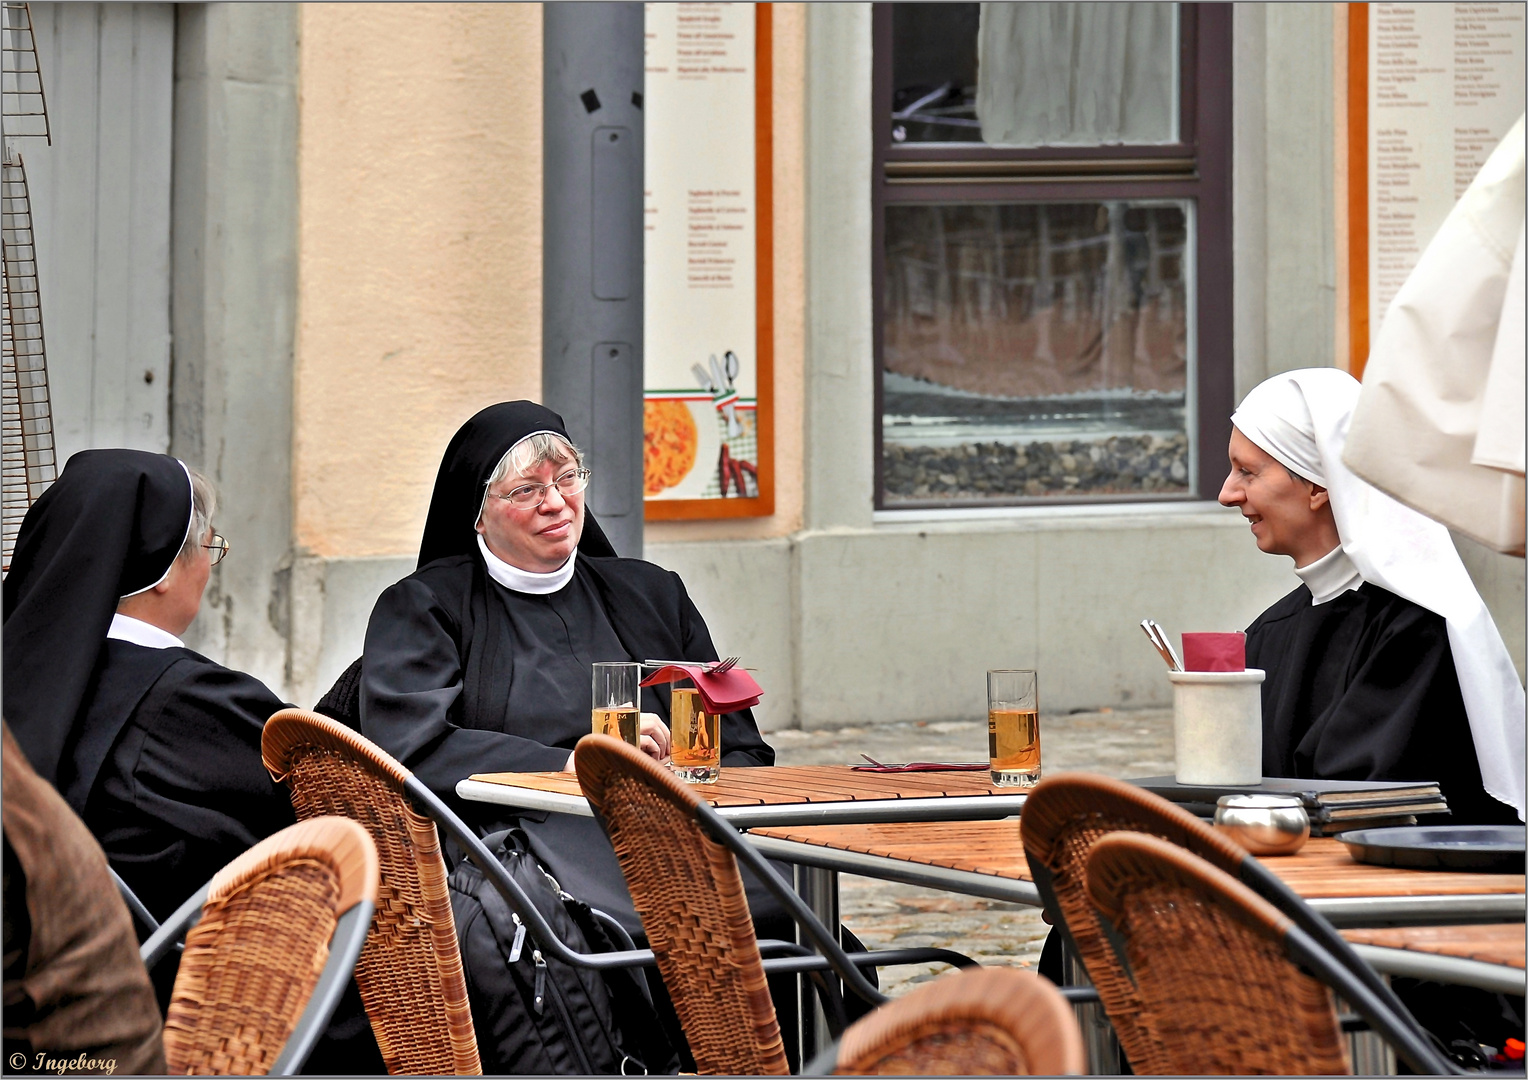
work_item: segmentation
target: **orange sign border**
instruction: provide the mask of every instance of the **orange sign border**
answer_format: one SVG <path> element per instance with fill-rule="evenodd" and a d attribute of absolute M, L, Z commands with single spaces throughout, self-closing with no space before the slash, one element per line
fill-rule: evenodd
<path fill-rule="evenodd" d="M 1368 158 L 1369 112 L 1368 84 L 1369 66 L 1369 11 L 1366 3 L 1348 3 L 1347 80 L 1347 146 L 1349 371 L 1360 381 L 1368 358 L 1370 345 Z"/>
<path fill-rule="evenodd" d="M 755 5 L 755 29 L 756 306 L 758 494 L 757 498 L 661 499 L 644 500 L 645 521 L 717 519 L 772 516 L 775 511 L 774 399 L 773 370 L 774 352 L 772 46 L 772 12 L 769 3 Z"/>

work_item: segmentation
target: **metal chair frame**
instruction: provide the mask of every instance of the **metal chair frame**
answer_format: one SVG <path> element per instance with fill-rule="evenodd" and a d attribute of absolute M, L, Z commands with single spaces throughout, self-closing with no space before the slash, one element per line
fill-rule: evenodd
<path fill-rule="evenodd" d="M 1279 909 L 1292 923 L 1284 933 L 1282 942 L 1290 960 L 1335 993 L 1396 1051 L 1397 1055 L 1417 1073 L 1427 1075 L 1461 1075 L 1466 1073 L 1436 1054 L 1423 1033 L 1400 1021 L 1381 997 L 1373 992 L 1368 985 L 1283 910 Z M 1098 910 L 1098 915 L 1111 945 L 1125 964 L 1123 939 L 1107 915 Z M 1110 838 L 1141 838 L 1159 844 L 1171 843 L 1160 837 L 1123 830 L 1109 834 Z M 1213 872 L 1223 873 L 1208 860 L 1174 844 L 1173 849 L 1183 858 L 1204 864 Z M 1295 897 L 1302 908 L 1304 903 Z"/>
<path fill-rule="evenodd" d="M 361 899 L 340 915 L 331 938 L 328 958 L 306 1006 L 269 1074 L 275 1076 L 297 1075 L 325 1030 L 352 974 L 366 939 L 374 908 L 372 901 Z M 141 946 L 140 957 L 150 970 L 172 950 L 182 948 L 185 935 L 200 921 L 212 880 L 192 894 Z"/>
<path fill-rule="evenodd" d="M 1431 1035 L 1425 1031 L 1378 973 L 1365 962 L 1329 921 L 1248 852 L 1236 863 L 1226 864 L 1212 844 L 1190 852 L 1229 874 L 1293 921 L 1290 940 L 1291 954 L 1331 987 L 1336 985 L 1321 972 L 1329 972 L 1363 994 L 1367 1012 L 1352 1001 L 1355 1009 L 1413 1070 L 1430 1075 L 1473 1075 L 1438 1050 Z M 1029 868 L 1045 908 L 1073 952 L 1077 952 L 1057 897 L 1050 869 L 1039 859 L 1030 859 Z M 1197 818 L 1159 797 L 1151 796 L 1162 804 L 1157 812 L 1188 819 L 1179 823 L 1192 836 L 1208 828 Z M 1121 784 L 1109 778 L 1076 774 L 1070 779 Z M 1135 828 L 1149 835 L 1160 835 L 1149 821 L 1141 820 Z M 1138 797 L 1151 794 L 1130 786 L 1130 792 Z M 1049 781 L 1052 787 L 1064 778 Z"/>
<path fill-rule="evenodd" d="M 528 933 L 545 955 L 568 965 L 601 971 L 633 967 L 656 968 L 656 959 L 651 949 L 638 949 L 624 928 L 606 912 L 593 912 L 621 948 L 607 953 L 581 953 L 561 940 L 533 902 L 477 834 L 446 802 L 400 763 L 403 793 L 417 811 L 431 819 L 457 846 L 460 851 L 476 865 L 525 925 Z M 824 973 L 839 967 L 852 971 L 858 983 L 871 992 L 873 1002 L 884 1000 L 859 973 L 858 967 L 939 962 L 958 967 L 977 966 L 968 956 L 948 950 L 928 948 L 888 950 L 848 955 L 832 940 L 835 957 L 830 959 L 794 942 L 760 940 L 766 974 L 803 974 L 813 979 L 828 1011 L 833 1011 L 834 988 Z M 768 863 L 735 829 L 710 810 L 712 826 L 725 832 L 725 843 L 735 851 L 745 851 L 744 861 L 782 901 L 800 924 L 798 912 L 811 919 L 817 931 L 812 940 L 830 940 L 834 937 L 818 922 L 789 884 L 783 883 Z M 365 739 L 363 735 L 331 717 L 309 713 L 309 719 L 344 728 L 348 737 Z M 1096 1000 L 1091 989 L 1086 989 L 1085 1000 Z M 837 1014 L 843 1017 L 842 1002 L 838 1001 Z"/>
<path fill-rule="evenodd" d="M 766 974 L 804 974 L 812 977 L 824 999 L 824 1009 L 846 1023 L 841 1000 L 833 1007 L 834 990 L 823 974 L 831 970 L 867 1001 L 878 1004 L 886 1000 L 860 973 L 859 967 L 935 962 L 947 963 L 957 967 L 975 966 L 975 960 L 950 950 L 920 948 L 847 955 L 787 882 L 783 882 L 768 861 L 737 831 L 708 806 L 703 806 L 702 826 L 736 854 L 773 893 L 821 951 L 821 955 L 793 942 L 761 940 L 760 952 L 776 954 L 764 960 Z M 480 870 L 526 925 L 528 932 L 548 956 L 570 965 L 598 970 L 657 966 L 652 950 L 629 947 L 606 953 L 581 953 L 569 947 L 559 938 L 524 891 L 471 828 L 412 773 L 404 781 L 405 792 L 417 809 L 436 822 Z M 616 941 L 628 946 L 633 943 L 623 929 Z M 607 915 L 602 920 L 607 927 L 620 927 Z"/>

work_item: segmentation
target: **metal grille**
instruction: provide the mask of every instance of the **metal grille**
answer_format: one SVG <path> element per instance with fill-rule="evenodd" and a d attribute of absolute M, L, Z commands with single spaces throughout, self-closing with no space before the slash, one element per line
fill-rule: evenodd
<path fill-rule="evenodd" d="M 0 102 L 6 138 L 27 137 L 41 137 L 51 142 L 44 94 L 29 4 L 14 2 L 0 3 L 0 34 L 3 38 L 3 48 L 0 52 Z"/>
<path fill-rule="evenodd" d="M 3 481 L 0 485 L 0 519 L 3 523 L 3 566 L 7 571 L 18 530 L 28 507 L 57 475 L 31 212 L 23 160 L 7 147 L 0 173 L 0 249 L 3 255 L 3 362 L 0 366 L 0 426 L 3 430 Z"/>

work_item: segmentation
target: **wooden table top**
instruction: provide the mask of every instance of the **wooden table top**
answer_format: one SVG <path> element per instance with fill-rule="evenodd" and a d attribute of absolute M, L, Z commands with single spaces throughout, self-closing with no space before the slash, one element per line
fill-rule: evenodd
<path fill-rule="evenodd" d="M 1020 840 L 1017 820 L 969 822 L 794 826 L 752 829 L 749 834 L 1023 881 L 1032 880 Z M 1263 858 L 1262 862 L 1304 899 L 1325 898 L 1524 894 L 1524 874 L 1496 874 L 1397 869 L 1356 863 L 1340 840 L 1313 837 L 1297 856 Z"/>
<path fill-rule="evenodd" d="M 775 766 L 767 768 L 723 767 L 718 783 L 695 787 L 714 807 L 751 806 L 992 795 L 1005 796 L 1024 794 L 1024 789 L 994 786 L 987 771 L 879 773 L 859 771 L 844 765 L 814 765 L 810 766 Z M 562 772 L 477 774 L 469 780 L 579 797 L 583 794 L 575 776 Z"/>
<path fill-rule="evenodd" d="M 1422 926 L 1348 929 L 1342 931 L 1343 936 L 1354 943 L 1475 960 L 1525 969 L 1525 925 L 1521 923 L 1504 923 L 1455 926 Z"/>

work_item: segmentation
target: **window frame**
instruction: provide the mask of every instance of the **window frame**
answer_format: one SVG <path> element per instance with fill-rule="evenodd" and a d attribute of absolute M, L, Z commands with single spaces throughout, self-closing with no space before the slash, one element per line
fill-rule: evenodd
<path fill-rule="evenodd" d="M 1002 148 L 973 143 L 893 143 L 890 136 L 893 71 L 892 3 L 875 3 L 872 18 L 872 278 L 874 376 L 874 509 L 881 512 L 1215 499 L 1224 477 L 1224 459 L 1218 448 L 1228 444 L 1234 398 L 1232 239 L 1232 144 L 1231 3 L 1179 4 L 1179 143 L 1157 145 L 1033 148 Z M 887 205 L 1121 200 L 1176 199 L 1193 203 L 1195 289 L 1189 300 L 1194 317 L 1189 329 L 1195 357 L 1195 378 L 1187 393 L 1194 474 L 1189 492 L 1096 495 L 1016 496 L 1000 499 L 885 501 L 883 423 L 884 411 L 885 225 Z"/>

